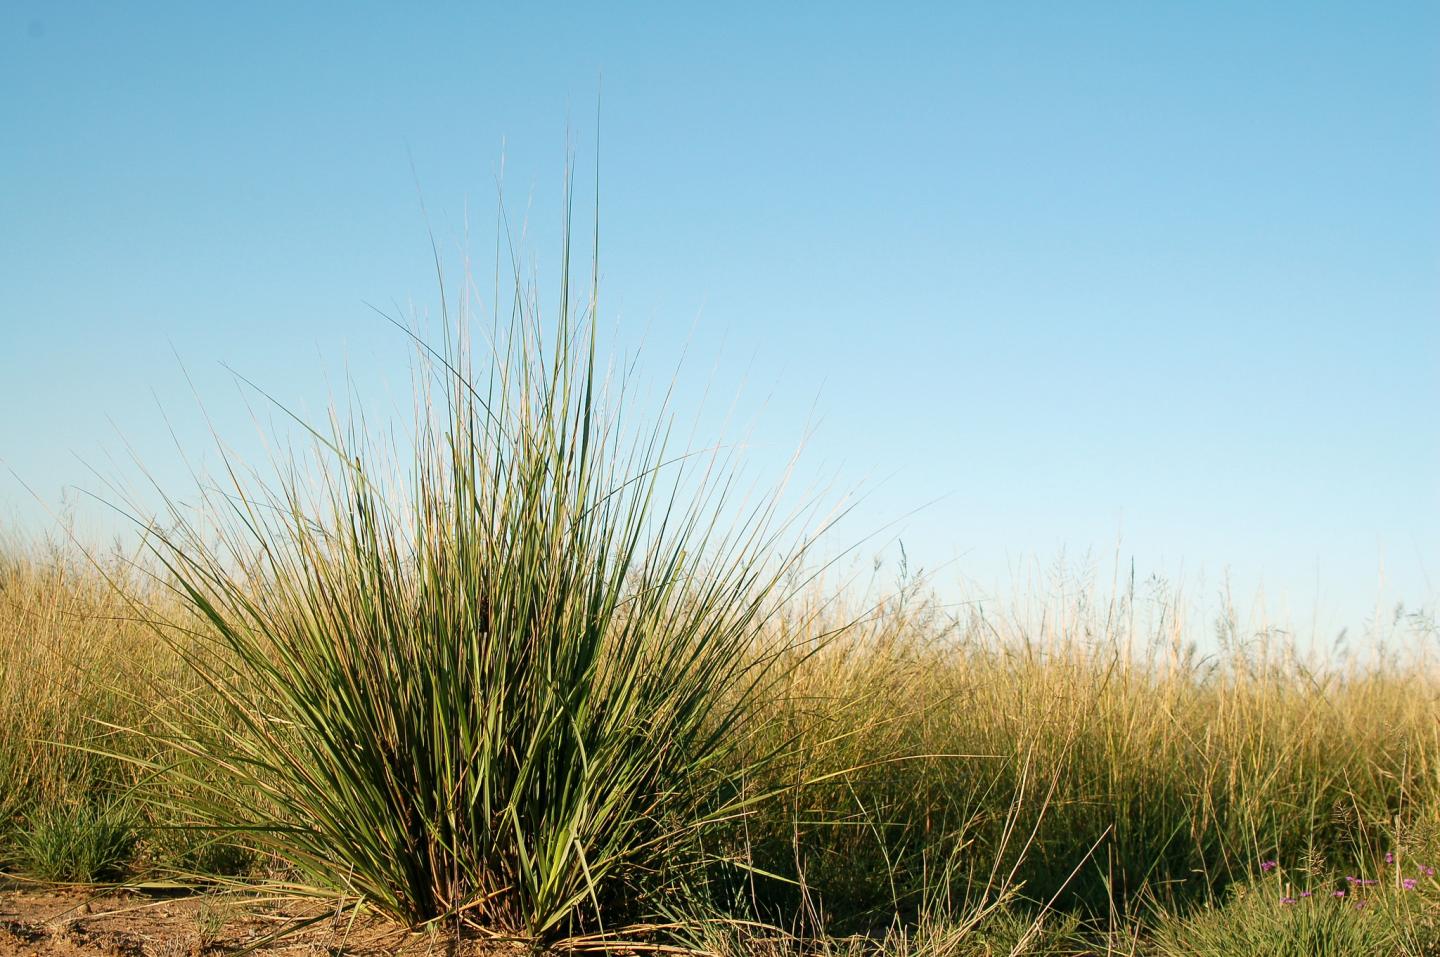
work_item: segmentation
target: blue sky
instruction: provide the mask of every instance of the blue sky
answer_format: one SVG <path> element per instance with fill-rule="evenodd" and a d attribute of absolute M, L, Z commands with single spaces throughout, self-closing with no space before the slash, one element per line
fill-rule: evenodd
<path fill-rule="evenodd" d="M 567 135 L 582 167 L 579 203 L 589 209 L 600 97 L 602 321 L 663 380 L 689 344 L 678 409 L 689 415 L 707 386 L 721 410 L 738 391 L 755 470 L 776 472 L 807 430 L 806 474 L 869 493 L 840 536 L 854 540 L 892 520 L 914 563 L 945 567 L 937 582 L 1004 586 L 1017 568 L 1091 553 L 1213 593 L 1226 575 L 1242 598 L 1264 587 L 1272 612 L 1303 630 L 1359 629 L 1378 605 L 1434 603 L 1440 583 L 1440 8 L 1433 3 L 536 4 L 77 4 L 9 0 L 0 14 L 0 460 L 0 517 L 40 529 L 66 489 L 125 474 L 128 444 L 164 485 L 186 481 L 166 421 L 187 449 L 204 442 L 204 424 L 180 368 L 188 367 L 219 430 L 244 448 L 254 431 L 224 361 L 291 403 L 315 410 L 346 371 L 364 396 L 405 394 L 406 346 L 364 303 L 436 304 L 421 195 L 445 256 L 458 263 L 468 223 L 481 260 L 493 239 L 496 176 L 528 234 L 543 284 L 552 275 Z M 107 531 L 103 510 L 79 500 L 81 527 Z"/>

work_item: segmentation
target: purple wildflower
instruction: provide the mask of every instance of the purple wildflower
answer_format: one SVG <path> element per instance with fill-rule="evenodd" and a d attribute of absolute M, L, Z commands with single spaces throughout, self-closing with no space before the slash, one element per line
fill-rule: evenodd
<path fill-rule="evenodd" d="M 1333 897 L 1338 898 L 1344 898 L 1346 895 L 1346 891 L 1342 889 L 1333 892 Z"/>
<path fill-rule="evenodd" d="M 1387 852 L 1384 856 L 1385 863 L 1390 864 L 1394 864 L 1394 856 L 1393 852 Z"/>
<path fill-rule="evenodd" d="M 1296 903 L 1296 898 L 1292 897 L 1284 897 L 1280 899 L 1280 905 L 1292 905 Z"/>
<path fill-rule="evenodd" d="M 1300 898 L 1310 898 L 1312 895 L 1312 891 L 1306 890 L 1300 893 Z"/>
<path fill-rule="evenodd" d="M 1426 865 L 1421 865 L 1420 869 L 1425 876 L 1433 877 L 1435 873 L 1435 869 L 1433 867 Z"/>
<path fill-rule="evenodd" d="M 1402 880 L 1402 887 L 1406 890 L 1412 890 L 1416 887 L 1417 883 L 1416 879 L 1412 878 L 1406 878 Z"/>
<path fill-rule="evenodd" d="M 1260 869 L 1264 872 L 1268 872 L 1275 869 L 1278 865 L 1275 860 L 1265 860 L 1260 863 Z"/>

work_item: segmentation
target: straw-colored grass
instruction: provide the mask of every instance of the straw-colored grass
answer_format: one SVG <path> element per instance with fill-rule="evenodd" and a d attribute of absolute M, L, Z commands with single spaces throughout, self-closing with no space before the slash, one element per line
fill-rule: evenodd
<path fill-rule="evenodd" d="M 1271 631 L 1215 643 L 1207 656 L 1190 649 L 1170 604 L 1146 626 L 1132 624 L 1131 595 L 1100 601 L 1095 589 L 1071 589 L 1063 602 L 1026 601 L 1011 615 L 970 607 L 947 617 L 930 601 L 899 600 L 794 671 L 788 692 L 772 702 L 810 746 L 792 775 L 812 777 L 841 767 L 858 770 L 804 791 L 787 813 L 747 822 L 747 833 L 773 868 L 800 855 L 810 895 L 847 930 L 884 925 L 897 911 L 916 919 L 946 880 L 956 895 L 1012 867 L 1026 897 L 1102 923 L 1180 912 L 1223 898 L 1227 887 L 1259 875 L 1266 860 L 1324 875 L 1374 873 L 1389 853 L 1418 866 L 1440 862 L 1440 753 L 1436 673 L 1423 647 L 1434 635 L 1412 633 L 1405 654 L 1309 665 L 1289 641 Z M 782 912 L 799 901 L 774 884 Z M 946 866 L 955 853 L 967 866 Z"/>
<path fill-rule="evenodd" d="M 128 747 L 134 742 L 119 742 L 103 723 L 141 725 L 155 702 L 153 677 L 162 670 L 174 681 L 173 661 L 149 639 L 148 629 L 133 619 L 124 598 L 82 557 L 60 548 L 22 548 L 12 544 L 0 553 L 0 836 L 0 860 L 31 859 L 38 850 L 47 858 L 38 869 L 55 876 L 89 878 L 104 870 L 106 853 L 82 845 L 74 848 L 75 865 L 67 864 L 63 838 L 38 842 L 19 838 L 64 834 L 67 820 L 107 820 L 117 829 L 113 844 L 126 844 L 123 806 L 139 777 L 122 763 L 98 756 L 94 751 Z M 124 567 L 122 562 L 107 561 L 112 573 Z M 92 867 L 82 863 L 88 859 L 101 862 Z"/>
<path fill-rule="evenodd" d="M 795 658 L 778 666 L 784 680 L 745 702 L 743 725 L 710 781 L 730 779 L 729 797 L 781 792 L 711 829 L 686 852 L 691 869 L 651 903 L 673 916 L 759 919 L 773 930 L 690 933 L 710 947 L 800 948 L 871 952 L 885 940 L 918 953 L 960 928 L 970 942 L 1022 939 L 1046 903 L 1054 907 L 1032 945 L 1093 947 L 1103 927 L 1126 935 L 1138 925 L 1167 953 L 1260 953 L 1242 948 L 1268 932 L 1277 940 L 1420 940 L 1399 953 L 1420 953 L 1440 892 L 1427 870 L 1440 866 L 1436 676 L 1422 653 L 1308 667 L 1277 637 L 1235 642 L 1207 657 L 1183 652 L 1183 622 L 1169 617 L 1138 633 L 1094 597 L 1002 615 L 942 609 L 911 591 L 816 646 L 815 637 L 847 617 L 799 598 L 767 624 L 762 645 L 786 644 Z M 104 724 L 149 727 L 156 677 L 184 684 L 167 647 L 135 624 L 101 577 L 78 562 L 11 550 L 6 557 L 0 656 L 3 672 L 5 859 L 19 871 L 73 878 L 72 860 L 104 860 L 103 832 L 39 860 L 31 850 L 89 819 L 124 847 L 104 813 L 139 781 L 131 764 L 97 758 L 95 745 L 118 746 Z M 1387 894 L 1370 913 L 1290 911 L 1281 899 L 1384 875 Z M 352 851 L 311 822 L 305 845 L 277 831 L 272 850 L 314 847 L 343 862 Z M 153 794 L 133 823 L 152 850 L 186 837 L 142 827 L 171 796 Z M 717 799 L 698 779 L 681 806 L 697 817 Z M 617 926 L 637 914 L 628 900 L 600 914 Z M 1186 939 L 1217 941 L 1211 950 L 1184 949 Z M 775 749 L 781 757 L 760 768 L 754 758 Z M 131 741 L 127 753 L 147 754 L 144 741 Z"/>
<path fill-rule="evenodd" d="M 203 689 L 174 648 L 156 639 L 154 623 L 137 618 L 136 595 L 148 595 L 152 610 L 164 607 L 174 619 L 184 614 L 135 567 L 133 556 L 89 552 L 73 545 L 22 546 L 12 542 L 0 550 L 0 865 L 50 880 L 82 882 L 136 872 L 200 865 L 211 871 L 232 871 L 243 866 L 243 852 L 217 843 L 215 835 L 186 831 L 182 821 L 160 810 L 175 782 L 158 783 L 142 764 L 169 766 L 184 756 L 162 751 L 148 734 L 162 729 L 165 716 Z"/>

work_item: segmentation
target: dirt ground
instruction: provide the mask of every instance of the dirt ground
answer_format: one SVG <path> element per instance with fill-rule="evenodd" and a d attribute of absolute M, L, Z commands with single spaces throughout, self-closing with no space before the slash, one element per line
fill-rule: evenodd
<path fill-rule="evenodd" d="M 407 931 L 372 915 L 302 902 L 279 902 L 226 894 L 185 894 L 172 892 L 55 890 L 0 884 L 0 957 L 77 957 L 82 954 L 109 957 L 218 957 L 243 951 L 265 955 L 325 955 L 329 957 L 378 957 L 382 955 L 445 955 L 449 957 L 497 957 L 518 952 L 514 948 L 483 942 Z"/>

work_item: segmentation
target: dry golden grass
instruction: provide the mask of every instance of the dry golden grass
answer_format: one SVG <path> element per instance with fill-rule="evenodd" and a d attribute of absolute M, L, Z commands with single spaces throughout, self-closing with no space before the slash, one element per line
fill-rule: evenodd
<path fill-rule="evenodd" d="M 758 707 L 749 727 L 763 729 L 749 747 L 782 746 L 787 754 L 754 789 L 794 788 L 708 838 L 749 868 L 715 876 L 700 906 L 769 921 L 807 937 L 887 934 L 914 950 L 916 927 L 937 938 L 995 939 L 997 925 L 1021 940 L 1039 906 L 1117 927 L 1179 920 L 1196 905 L 1226 901 L 1227 888 L 1266 879 L 1260 862 L 1277 860 L 1289 883 L 1316 884 L 1385 871 L 1384 854 L 1397 855 L 1413 869 L 1440 863 L 1440 685 L 1429 657 L 1413 650 L 1434 636 L 1398 631 L 1395 653 L 1313 664 L 1273 632 L 1211 641 L 1206 655 L 1188 648 L 1188 626 L 1169 609 L 1133 626 L 1130 596 L 1099 602 L 1094 591 L 1076 590 L 1062 603 L 1030 603 L 1009 614 L 942 608 L 913 587 L 864 616 L 800 603 L 774 625 L 796 652 L 783 684 Z M 150 744 L 111 727 L 142 728 L 195 682 L 115 586 L 156 606 L 170 600 L 118 560 L 99 570 L 72 553 L 10 549 L 0 565 L 0 805 L 5 815 L 4 859 L 24 872 L 44 827 L 54 844 L 57 809 L 126 807 L 131 849 L 154 813 L 134 766 L 94 752 L 141 753 Z M 99 853 L 73 834 L 55 855 Z M 72 830 L 95 829 L 109 819 L 70 816 Z M 140 849 L 165 843 L 164 833 L 149 832 Z"/>
<path fill-rule="evenodd" d="M 81 748 L 92 743 L 103 747 L 104 722 L 126 725 L 140 721 L 159 695 L 150 678 L 176 674 L 169 656 L 144 624 L 137 621 L 123 596 L 81 555 L 54 548 L 25 550 L 12 547 L 0 555 L 0 756 L 0 804 L 7 818 L 36 804 L 76 799 L 93 791 L 112 787 L 117 768 Z M 123 574 L 123 562 L 110 562 L 107 571 Z"/>
<path fill-rule="evenodd" d="M 1071 587 L 1055 601 L 1022 600 L 1010 614 L 981 613 L 975 605 L 949 616 L 922 595 L 905 594 L 804 661 L 774 704 L 782 727 L 805 742 L 790 772 L 796 781 L 850 768 L 855 770 L 802 792 L 761 838 L 750 821 L 747 834 L 771 868 L 800 856 L 810 894 L 845 926 L 872 926 L 896 911 L 922 913 L 943 886 L 952 901 L 1012 873 L 1026 897 L 1101 919 L 1178 909 L 1218 900 L 1228 886 L 1246 883 L 1269 860 L 1318 876 L 1375 873 L 1388 853 L 1419 864 L 1440 862 L 1440 677 L 1424 650 L 1435 637 L 1423 628 L 1391 634 L 1395 649 L 1345 661 L 1310 659 L 1272 629 L 1244 633 L 1227 611 L 1226 632 L 1194 649 L 1185 637 L 1194 632 L 1162 596 L 1145 609 L 1133 597 Z M 779 894 L 784 907 L 797 907 L 796 894 Z"/>

